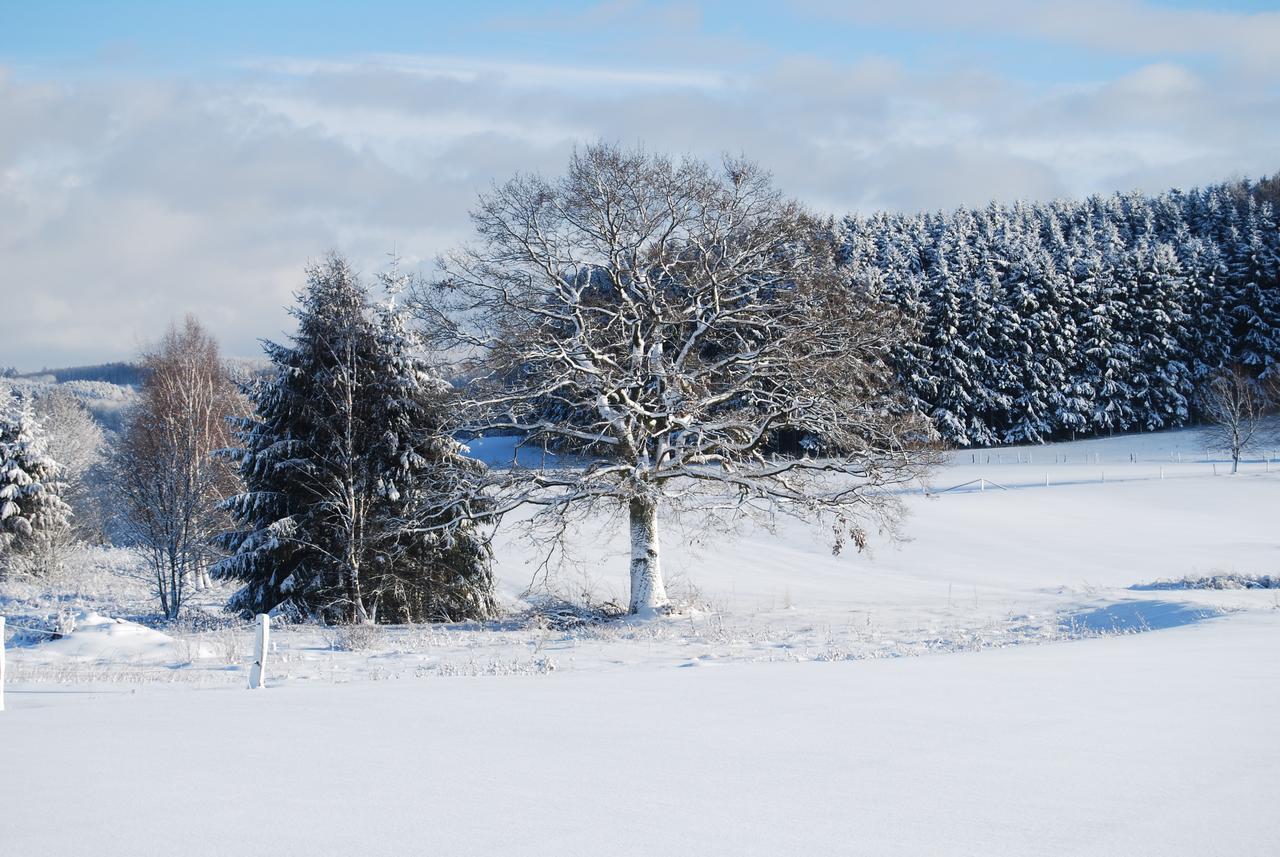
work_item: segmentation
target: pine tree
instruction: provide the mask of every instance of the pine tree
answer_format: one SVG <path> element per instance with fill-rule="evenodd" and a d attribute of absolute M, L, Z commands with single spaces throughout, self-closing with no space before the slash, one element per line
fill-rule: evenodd
<path fill-rule="evenodd" d="M 375 565 L 370 574 L 370 613 L 384 622 L 484 618 L 496 612 L 488 546 L 471 523 L 438 508 L 440 499 L 465 496 L 470 481 L 484 470 L 443 427 L 452 388 L 429 370 L 394 301 L 407 281 L 393 274 L 382 279 L 391 300 L 375 310 L 377 346 L 368 384 L 375 438 L 369 455 L 383 501 L 374 508 L 375 531 L 384 534 L 375 551 Z"/>
<path fill-rule="evenodd" d="M 58 552 L 53 549 L 69 537 L 71 510 L 61 496 L 62 485 L 58 480 L 59 466 L 47 452 L 47 444 L 29 402 L 5 391 L 5 402 L 0 403 L 0 563 L 7 567 L 16 559 L 35 558 L 27 567 L 39 571 L 53 570 L 40 557 L 52 557 Z"/>
<path fill-rule="evenodd" d="M 230 606 L 248 613 L 288 608 L 327 621 L 389 622 L 483 618 L 495 611 L 487 545 L 464 519 L 465 508 L 446 507 L 441 500 L 456 495 L 479 466 L 462 455 L 460 446 L 442 430 L 447 387 L 430 378 L 393 306 L 373 309 L 364 286 L 345 260 L 333 257 L 308 269 L 307 284 L 293 313 L 300 324 L 291 346 L 265 343 L 275 374 L 247 388 L 255 413 L 241 422 L 238 435 L 244 448 L 235 453 L 247 489 L 229 503 L 240 529 L 225 540 L 234 553 L 214 570 L 217 575 L 244 582 Z"/>
<path fill-rule="evenodd" d="M 1068 385 L 1061 339 L 1061 307 L 1056 303 L 1055 279 L 1049 254 L 1038 248 L 1023 247 L 1018 254 L 1019 260 L 1011 273 L 1012 311 L 1006 314 L 1018 320 L 1018 358 L 1010 374 L 1014 377 L 1016 393 L 1011 396 L 1010 417 L 1003 438 L 1007 443 L 1040 442 L 1055 434 L 1055 417 L 1064 410 Z"/>
<path fill-rule="evenodd" d="M 1277 229 L 1269 205 L 1256 206 L 1250 196 L 1245 214 L 1241 219 L 1242 232 L 1235 236 L 1229 266 L 1235 287 L 1230 312 L 1235 325 L 1237 361 L 1251 368 L 1260 377 L 1269 378 L 1276 374 L 1275 366 L 1280 365 L 1280 255 L 1276 242 Z"/>
<path fill-rule="evenodd" d="M 1099 199 L 1094 207 L 1103 220 L 1096 230 L 1097 240 L 1090 255 L 1080 260 L 1079 280 L 1090 284 L 1088 312 L 1080 327 L 1082 336 L 1083 373 L 1092 385 L 1092 406 L 1091 428 L 1096 432 L 1124 431 L 1133 423 L 1130 407 L 1132 354 L 1126 290 L 1134 275 L 1122 250 L 1118 227 Z"/>
<path fill-rule="evenodd" d="M 1136 250 L 1136 275 L 1128 301 L 1133 332 L 1133 365 L 1131 369 L 1131 405 L 1138 427 L 1151 430 L 1180 425 L 1189 418 L 1192 381 L 1189 363 L 1187 317 L 1183 307 L 1186 289 L 1185 276 L 1171 248 L 1164 244 L 1151 245 L 1141 242 Z"/>
<path fill-rule="evenodd" d="M 1074 435 L 1087 429 L 1091 404 L 1082 386 L 1080 375 L 1081 350 L 1079 323 L 1082 317 L 1081 291 L 1073 277 L 1076 266 L 1076 249 L 1067 237 L 1062 226 L 1064 216 L 1060 206 L 1051 206 L 1042 212 L 1045 250 L 1049 257 L 1047 276 L 1049 280 L 1047 291 L 1056 323 L 1054 347 L 1060 361 L 1061 376 L 1054 389 L 1051 400 L 1054 411 L 1052 419 L 1055 433 Z"/>
<path fill-rule="evenodd" d="M 849 217 L 845 222 L 846 234 L 842 249 L 843 264 L 848 268 L 850 281 L 854 288 L 881 294 L 884 300 L 897 307 L 912 330 L 923 331 L 928 327 L 930 300 L 921 271 L 921 251 L 911 226 L 902 217 L 891 217 L 881 213 L 868 222 Z M 923 336 L 903 337 L 894 349 L 892 360 L 899 382 L 917 411 L 927 414 L 937 394 L 938 381 L 933 372 L 930 350 Z"/>
<path fill-rule="evenodd" d="M 959 287 L 951 275 L 946 260 L 940 260 L 931 283 L 935 297 L 933 314 L 929 321 L 926 340 L 932 357 L 931 376 L 936 380 L 937 390 L 930 415 L 945 441 L 962 446 L 984 443 L 987 439 L 984 425 L 975 425 L 973 358 L 962 328 L 962 309 Z"/>

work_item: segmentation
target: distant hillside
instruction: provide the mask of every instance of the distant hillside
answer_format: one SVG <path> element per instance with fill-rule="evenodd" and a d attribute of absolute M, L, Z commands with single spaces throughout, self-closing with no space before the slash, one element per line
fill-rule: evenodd
<path fill-rule="evenodd" d="M 17 378 L 30 380 L 59 383 L 71 381 L 94 381 L 123 386 L 139 386 L 143 377 L 143 369 L 135 364 L 123 362 L 110 362 L 101 364 L 42 370 L 38 372 L 16 374 Z"/>
<path fill-rule="evenodd" d="M 121 428 L 125 411 L 137 400 L 137 387 L 131 384 L 123 384 L 89 378 L 70 378 L 60 383 L 57 379 L 59 374 L 65 372 L 71 373 L 103 367 L 78 367 L 68 370 L 51 370 L 47 372 L 0 378 L 0 392 L 7 386 L 21 397 L 39 398 L 56 388 L 70 393 L 82 402 L 97 421 L 108 431 L 117 431 Z M 127 364 L 103 364 L 107 366 L 127 366 Z"/>
<path fill-rule="evenodd" d="M 6 386 L 22 397 L 38 398 L 56 388 L 69 392 L 81 401 L 102 426 L 110 431 L 120 431 L 126 410 L 135 403 L 146 372 L 141 365 L 122 362 L 110 362 L 101 364 L 49 369 L 30 373 L 17 373 L 11 369 L 0 372 L 0 393 Z M 228 372 L 236 382 L 246 382 L 265 371 L 270 364 L 264 358 L 229 358 L 224 361 Z"/>

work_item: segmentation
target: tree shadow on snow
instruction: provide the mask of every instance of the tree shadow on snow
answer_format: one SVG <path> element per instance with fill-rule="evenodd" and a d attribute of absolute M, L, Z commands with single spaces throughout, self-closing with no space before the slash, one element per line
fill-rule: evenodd
<path fill-rule="evenodd" d="M 1222 615 L 1221 611 L 1213 608 L 1195 607 L 1180 603 L 1153 600 L 1119 602 L 1064 616 L 1062 620 L 1063 629 L 1079 633 L 1109 634 L 1114 633 L 1133 633 L 1179 627 Z"/>

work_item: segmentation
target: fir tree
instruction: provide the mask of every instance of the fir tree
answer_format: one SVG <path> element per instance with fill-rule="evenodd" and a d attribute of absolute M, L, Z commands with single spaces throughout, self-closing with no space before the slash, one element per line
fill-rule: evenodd
<path fill-rule="evenodd" d="M 71 511 L 61 496 L 62 485 L 58 480 L 60 467 L 48 453 L 46 442 L 29 401 L 4 391 L 5 402 L 0 402 L 0 564 L 9 568 L 14 560 L 56 554 L 53 549 L 69 536 Z M 35 570 L 49 571 L 48 564 L 38 560 L 24 565 Z"/>
<path fill-rule="evenodd" d="M 1250 197 L 1247 211 L 1242 219 L 1243 234 L 1234 235 L 1233 250 L 1229 264 L 1235 288 L 1230 312 L 1234 325 L 1237 360 L 1265 379 L 1277 373 L 1274 367 L 1280 363 L 1280 255 L 1276 246 L 1276 227 L 1268 204 L 1257 208 Z"/>
<path fill-rule="evenodd" d="M 328 621 L 394 622 L 483 618 L 495 611 L 487 545 L 465 518 L 466 508 L 446 505 L 478 468 L 441 429 L 448 388 L 429 376 L 393 306 L 372 308 L 365 288 L 345 260 L 334 257 L 309 269 L 306 286 L 293 313 L 300 324 L 291 346 L 265 343 L 275 374 L 247 389 L 255 414 L 240 423 L 238 460 L 247 490 L 229 503 L 240 529 L 225 540 L 234 553 L 217 567 L 216 574 L 245 583 L 230 606 L 247 613 L 287 608 Z"/>

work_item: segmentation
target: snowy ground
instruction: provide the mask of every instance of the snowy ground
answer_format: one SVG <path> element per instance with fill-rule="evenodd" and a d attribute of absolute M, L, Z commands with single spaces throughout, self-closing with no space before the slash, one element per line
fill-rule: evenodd
<path fill-rule="evenodd" d="M 426 841 L 441 853 L 1274 854 L 1280 842 L 1280 749 L 1270 735 L 1280 710 L 1280 589 L 1135 589 L 1155 581 L 1222 574 L 1275 575 L 1280 569 L 1280 467 L 1254 457 L 1236 477 L 1187 431 L 1019 449 L 958 453 L 925 493 L 912 493 L 907 543 L 877 545 L 873 555 L 833 557 L 820 534 L 791 523 L 728 540 L 667 528 L 663 559 L 689 609 L 668 619 L 559 629 L 519 608 L 537 561 L 519 539 L 499 543 L 500 580 L 513 617 L 493 625 L 395 629 L 355 636 L 307 627 L 276 631 L 271 688 L 245 693 L 248 629 L 214 620 L 156 629 L 103 617 L 142 617 L 150 609 L 107 558 L 61 606 L 83 612 L 75 632 L 58 641 L 10 640 L 7 709 L 0 717 L 0 757 L 5 760 L 0 830 L 3 853 L 250 853 L 418 853 Z M 624 540 L 594 526 L 578 534 L 575 561 L 550 580 L 556 592 L 599 602 L 625 596 Z M 12 625 L 49 626 L 57 607 L 40 587 L 7 587 L 0 606 Z"/>

